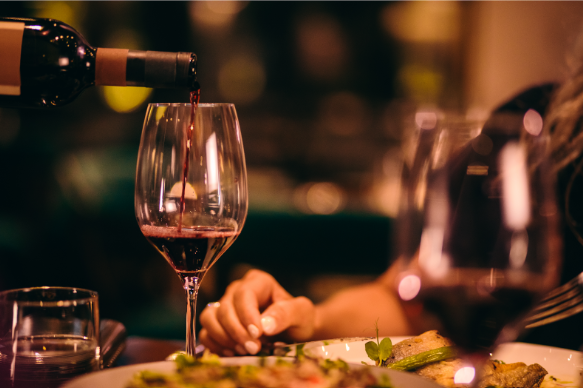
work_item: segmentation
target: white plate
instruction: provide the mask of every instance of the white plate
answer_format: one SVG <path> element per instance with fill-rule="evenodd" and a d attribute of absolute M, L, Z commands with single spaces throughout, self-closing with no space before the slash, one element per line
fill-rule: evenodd
<path fill-rule="evenodd" d="M 346 338 L 322 341 L 309 342 L 305 344 L 303 349 L 305 354 L 310 356 L 333 359 L 331 360 L 341 359 L 349 363 L 361 364 L 361 361 L 373 366 L 373 361 L 368 358 L 365 349 L 365 343 L 369 341 L 377 341 L 372 337 L 359 337 L 357 338 Z M 393 344 L 394 344 L 411 337 L 390 337 Z M 295 355 L 293 348 L 289 355 Z M 385 337 L 380 337 L 381 340 Z"/>
<path fill-rule="evenodd" d="M 580 352 L 566 349 L 523 343 L 507 343 L 499 346 L 492 355 L 492 359 L 502 360 L 506 363 L 523 362 L 527 364 L 538 363 L 549 372 L 542 386 L 555 386 L 578 387 L 582 368 L 583 354 Z M 551 376 L 558 380 L 554 385 L 550 379 Z"/>
<path fill-rule="evenodd" d="M 171 373 L 176 370 L 174 361 L 164 361 L 113 368 L 93 373 L 71 380 L 60 388 L 125 388 L 127 384 L 135 373 L 145 370 L 167 373 Z M 418 388 L 440 388 L 440 386 L 413 374 L 372 367 L 371 369 L 377 378 L 384 374 L 388 375 L 393 385 L 397 388 L 415 387 Z M 259 357 L 234 357 L 232 358 L 221 358 L 222 363 L 226 365 L 245 365 L 258 363 Z M 362 367 L 353 365 L 352 367 Z"/>
<path fill-rule="evenodd" d="M 554 386 L 577 387 L 582 369 L 583 354 L 579 352 L 560 348 L 550 347 L 516 342 L 500 345 L 492 355 L 492 359 L 502 360 L 506 363 L 523 362 L 529 365 L 537 362 L 548 371 L 544 386 Z M 335 359 L 339 358 L 349 363 L 360 364 L 364 362 L 372 366 L 373 362 L 368 357 L 365 350 L 365 343 L 375 339 L 366 337 L 356 338 L 337 339 L 328 341 L 317 341 L 306 343 L 303 349 L 306 355 Z M 394 345 L 395 344 L 409 337 L 390 337 Z M 552 384 L 551 376 L 559 381 Z"/>

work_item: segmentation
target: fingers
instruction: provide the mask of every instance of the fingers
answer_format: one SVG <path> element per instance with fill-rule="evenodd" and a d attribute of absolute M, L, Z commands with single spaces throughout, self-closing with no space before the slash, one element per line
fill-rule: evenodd
<path fill-rule="evenodd" d="M 261 348 L 260 338 L 282 333 L 294 341 L 302 341 L 310 338 L 314 331 L 314 320 L 315 310 L 313 304 L 307 299 L 302 297 L 294 298 L 270 275 L 261 271 L 251 270 L 241 279 L 232 283 L 227 289 L 219 304 L 210 304 L 201 314 L 200 320 L 203 328 L 199 337 L 201 343 L 217 354 L 226 355 L 233 351 L 239 354 L 257 354 Z"/>
<path fill-rule="evenodd" d="M 249 271 L 247 275 L 242 279 L 234 282 L 229 285 L 219 304 L 209 305 L 201 314 L 200 320 L 205 330 L 205 339 L 211 346 L 220 347 L 224 352 L 224 349 L 234 349 L 238 353 L 249 354 L 257 354 L 261 348 L 261 342 L 257 339 L 261 336 L 259 310 L 261 304 L 269 304 L 272 286 L 278 283 L 269 275 L 260 271 Z"/>
<path fill-rule="evenodd" d="M 219 322 L 217 315 L 217 311 L 220 306 L 218 304 L 213 306 L 210 303 L 202 312 L 200 316 L 200 321 L 204 328 L 203 330 L 207 331 L 207 336 L 212 339 L 213 342 L 208 344 L 203 343 L 206 347 L 215 347 L 234 349 L 237 343 L 225 330 Z M 202 344 L 202 337 L 200 338 Z"/>
<path fill-rule="evenodd" d="M 304 297 L 298 297 L 277 302 L 269 306 L 261 315 L 262 330 L 267 336 L 275 335 L 286 331 L 285 335 L 294 341 L 303 341 L 309 339 L 312 335 L 314 331 L 314 323 L 315 309 L 313 303 L 308 299 Z"/>
<path fill-rule="evenodd" d="M 284 290 L 272 276 L 266 273 L 258 271 L 251 271 L 245 276 L 243 285 L 233 295 L 233 305 L 240 320 L 242 325 L 246 328 L 250 336 L 255 339 L 259 338 L 263 334 L 263 325 L 261 318 L 260 311 L 274 303 L 279 301 L 292 299 L 292 296 Z"/>
<path fill-rule="evenodd" d="M 215 354 L 221 355 L 229 357 L 234 355 L 233 349 L 226 348 L 214 341 L 209 335 L 207 329 L 202 329 L 199 333 L 199 339 L 200 343 L 204 345 L 208 350 Z"/>
<path fill-rule="evenodd" d="M 240 320 L 241 324 L 246 330 L 249 335 L 252 339 L 257 339 L 262 335 L 260 323 L 260 317 L 259 304 L 256 293 L 249 289 L 242 289 L 233 296 L 233 304 L 235 312 Z"/>
<path fill-rule="evenodd" d="M 225 294 L 218 304 L 210 304 L 203 311 L 200 317 L 200 321 L 205 331 L 205 339 L 200 338 L 202 344 L 207 346 L 207 340 L 210 349 L 220 349 L 219 354 L 223 354 L 226 349 L 234 350 L 239 354 L 257 354 L 261 348 L 261 344 L 257 339 L 252 337 L 247 330 L 242 324 L 233 305 L 233 295 L 238 288 L 238 283 L 235 282 L 229 286 Z"/>

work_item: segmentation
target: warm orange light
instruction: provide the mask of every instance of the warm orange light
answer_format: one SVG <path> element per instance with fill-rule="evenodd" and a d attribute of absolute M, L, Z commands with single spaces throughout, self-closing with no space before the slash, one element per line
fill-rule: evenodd
<path fill-rule="evenodd" d="M 437 121 L 437 116 L 436 112 L 432 111 L 418 111 L 415 115 L 415 122 L 418 128 L 422 129 L 427 130 L 435 128 Z"/>
<path fill-rule="evenodd" d="M 455 2 L 440 2 L 442 1 L 418 2 L 398 2 L 395 4 L 389 4 L 383 11 L 381 18 L 381 22 L 384 28 L 392 35 L 402 40 L 412 42 L 447 42 L 459 39 L 460 31 L 460 6 Z"/>
<path fill-rule="evenodd" d="M 224 28 L 229 26 L 234 22 L 236 15 L 248 5 L 248 2 L 244 1 L 195 1 L 190 3 L 190 14 L 196 27 L 217 28 Z"/>
<path fill-rule="evenodd" d="M 345 194 L 341 187 L 331 182 L 319 182 L 315 183 L 311 182 L 298 187 L 295 191 L 294 196 L 294 202 L 297 208 L 304 213 L 313 214 L 329 215 L 339 212 L 343 208 L 345 200 Z"/>
<path fill-rule="evenodd" d="M 314 78 L 325 80 L 334 80 L 343 75 L 347 61 L 348 51 L 346 44 L 346 39 L 343 34 L 340 24 L 329 16 L 314 16 L 299 22 L 297 29 L 296 38 L 300 63 L 304 71 Z"/>

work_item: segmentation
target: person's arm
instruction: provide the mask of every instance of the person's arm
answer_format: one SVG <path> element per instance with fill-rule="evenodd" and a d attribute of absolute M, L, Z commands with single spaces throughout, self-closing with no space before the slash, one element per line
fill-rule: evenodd
<path fill-rule="evenodd" d="M 398 297 L 393 291 L 394 270 L 390 269 L 373 282 L 340 290 L 322 303 L 316 306 L 316 318 L 314 332 L 311 339 L 327 339 L 354 336 L 376 336 L 375 326 L 378 325 L 379 335 L 384 336 L 400 336 L 413 334 L 413 329 L 406 317 Z"/>
<path fill-rule="evenodd" d="M 375 334 L 375 325 L 378 321 L 379 335 L 400 335 L 411 334 L 412 330 L 398 301 L 391 289 L 395 270 L 388 270 L 374 282 L 342 290 L 321 304 L 315 306 L 305 297 L 291 297 L 271 275 L 261 271 L 254 270 L 249 272 L 240 280 L 233 282 L 228 288 L 218 304 L 212 304 L 203 310 L 201 317 L 202 329 L 199 336 L 201 343 L 215 353 L 228 356 L 235 354 L 256 354 L 261 348 L 261 339 L 275 340 L 280 339 L 289 342 L 300 342 L 312 340 Z"/>

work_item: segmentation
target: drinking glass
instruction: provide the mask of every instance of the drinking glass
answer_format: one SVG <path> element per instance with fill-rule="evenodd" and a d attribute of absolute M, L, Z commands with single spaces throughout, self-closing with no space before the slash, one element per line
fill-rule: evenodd
<path fill-rule="evenodd" d="M 0 386 L 14 388 L 56 388 L 65 381 L 81 374 L 99 369 L 100 365 L 98 296 L 96 292 L 77 288 L 51 287 L 39 287 L 0 292 Z"/>
<path fill-rule="evenodd" d="M 454 341 L 467 365 L 455 374 L 456 383 L 477 383 L 480 368 L 497 343 L 516 339 L 521 327 L 520 320 L 539 298 L 557 284 L 560 259 L 560 242 L 557 231 L 557 210 L 554 194 L 554 183 L 547 154 L 548 136 L 543 130 L 543 120 L 535 110 L 524 113 L 496 112 L 483 124 L 464 116 L 443 114 L 439 112 L 418 112 L 419 138 L 416 154 L 408 169 L 402 214 L 405 244 L 401 249 L 404 258 L 402 270 L 397 282 L 398 292 L 413 322 L 428 321 Z"/>
<path fill-rule="evenodd" d="M 195 355 L 196 339 L 195 333 L 196 303 L 198 291 L 205 274 L 234 241 L 243 228 L 248 206 L 246 168 L 240 129 L 235 107 L 231 104 L 200 104 L 196 107 L 191 104 L 150 104 L 147 110 L 139 150 L 135 190 L 135 212 L 140 229 L 147 239 L 176 271 L 186 292 L 187 302 L 186 333 L 186 352 L 190 355 Z"/>

